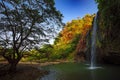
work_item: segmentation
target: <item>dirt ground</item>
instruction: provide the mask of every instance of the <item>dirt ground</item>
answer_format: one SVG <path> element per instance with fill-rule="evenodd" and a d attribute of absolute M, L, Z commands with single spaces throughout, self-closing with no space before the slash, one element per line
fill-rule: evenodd
<path fill-rule="evenodd" d="M 16 73 L 12 74 L 6 73 L 8 72 L 4 70 L 8 69 L 9 66 L 7 65 L 8 63 L 4 61 L 2 61 L 4 62 L 0 61 L 0 80 L 37 80 L 39 77 L 39 79 L 45 75 L 49 74 L 49 71 L 41 70 L 40 67 L 43 66 L 52 65 L 62 63 L 68 62 L 64 60 L 59 60 L 61 61 L 49 62 L 42 63 L 32 62 L 19 62 L 18 66 L 17 64 L 17 69 Z M 3 67 L 3 71 L 2 69 Z"/>
<path fill-rule="evenodd" d="M 40 65 L 41 64 L 35 63 L 27 63 L 29 62 L 25 63 L 19 63 L 17 67 L 17 71 L 16 72 L 12 74 L 8 73 L 7 72 L 5 68 L 7 64 L 6 62 L 2 63 L 0 61 L 0 69 L 2 67 L 5 69 L 1 69 L 0 72 L 0 80 L 38 80 L 36 79 L 40 78 L 45 75 L 48 74 L 48 71 L 41 70 L 39 69 Z"/>

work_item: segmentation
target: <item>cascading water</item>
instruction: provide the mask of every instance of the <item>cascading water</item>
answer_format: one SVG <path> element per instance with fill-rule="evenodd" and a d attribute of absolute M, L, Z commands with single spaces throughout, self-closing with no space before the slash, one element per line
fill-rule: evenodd
<path fill-rule="evenodd" d="M 96 67 L 95 68 L 95 63 L 96 53 L 95 55 L 96 51 L 96 42 L 97 28 L 97 21 L 96 23 L 97 17 L 97 13 L 94 19 L 93 26 L 93 27 L 91 41 L 91 60 L 90 69 L 95 69 Z"/>

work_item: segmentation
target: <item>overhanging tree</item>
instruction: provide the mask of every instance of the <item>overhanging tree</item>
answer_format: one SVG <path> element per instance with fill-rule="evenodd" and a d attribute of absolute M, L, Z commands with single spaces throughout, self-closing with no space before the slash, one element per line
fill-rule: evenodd
<path fill-rule="evenodd" d="M 16 66 L 23 56 L 23 54 L 25 50 L 35 46 L 39 44 L 41 42 L 47 41 L 56 30 L 60 26 L 62 25 L 61 19 L 62 17 L 61 13 L 59 11 L 58 12 L 54 6 L 54 0 L 0 0 L 0 45 L 2 48 L 2 52 L 1 52 L 3 57 L 8 60 L 8 61 L 10 65 L 10 71 L 14 71 L 16 70 Z"/>

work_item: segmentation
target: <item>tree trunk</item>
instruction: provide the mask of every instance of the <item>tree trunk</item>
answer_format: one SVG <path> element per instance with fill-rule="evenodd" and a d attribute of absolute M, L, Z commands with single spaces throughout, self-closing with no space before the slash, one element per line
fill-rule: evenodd
<path fill-rule="evenodd" d="M 13 54 L 9 54 L 11 53 L 7 54 L 8 52 L 8 50 L 6 49 L 4 49 L 2 53 L 3 53 L 2 56 L 7 60 L 10 65 L 9 70 L 10 74 L 12 72 L 16 72 L 18 62 L 21 60 L 22 56 L 23 55 L 19 55 L 21 54 L 19 53 L 17 48 L 16 51 L 15 50 Z M 15 53 L 15 52 L 16 52 L 17 53 Z M 16 56 L 15 57 L 15 55 L 16 55 Z"/>
<path fill-rule="evenodd" d="M 12 61 L 14 62 L 8 63 L 10 64 L 9 71 L 12 72 L 16 72 L 18 62 L 16 61 Z"/>

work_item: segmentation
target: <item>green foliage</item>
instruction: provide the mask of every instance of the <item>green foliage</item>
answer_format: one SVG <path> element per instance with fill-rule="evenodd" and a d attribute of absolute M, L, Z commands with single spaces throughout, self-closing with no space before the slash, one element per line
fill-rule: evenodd
<path fill-rule="evenodd" d="M 84 37 L 85 37 L 87 32 L 88 32 L 91 27 L 92 23 L 92 18 L 93 20 L 94 15 L 90 15 L 88 14 L 83 18 L 81 19 L 79 18 L 75 20 L 71 20 L 73 21 L 67 23 L 64 27 L 63 29 L 59 34 L 57 38 L 55 38 L 55 41 L 53 47 L 53 53 L 50 55 L 51 59 L 66 59 L 73 60 L 74 58 L 75 51 L 77 46 L 79 42 L 79 40 L 80 40 Z"/>
<path fill-rule="evenodd" d="M 74 60 L 75 52 L 74 51 L 68 55 L 67 58 L 68 61 L 73 62 Z"/>
<path fill-rule="evenodd" d="M 50 44 L 45 44 L 40 48 L 36 48 L 26 52 L 24 52 L 25 56 L 23 57 L 22 61 L 36 61 L 43 62 L 51 60 L 50 59 L 50 55 L 52 54 L 53 50 L 53 46 Z"/>
<path fill-rule="evenodd" d="M 120 13 L 119 15 L 120 11 L 120 1 L 118 0 L 108 0 L 110 1 L 104 0 L 95 0 L 97 1 L 99 10 L 100 16 L 102 20 L 100 21 L 103 21 L 103 25 L 101 22 L 103 28 L 104 26 L 106 30 L 106 27 L 108 29 L 112 29 L 114 25 L 114 27 L 115 27 L 120 25 L 120 23 L 118 22 L 120 19 Z"/>
<path fill-rule="evenodd" d="M 102 39 L 101 43 L 103 47 L 108 47 L 105 49 L 112 50 L 118 50 L 118 52 L 120 47 L 119 46 L 120 42 L 119 44 L 120 36 L 119 38 L 120 30 L 119 32 L 120 28 L 119 26 L 120 24 L 120 13 L 119 15 L 120 11 L 120 0 L 108 0 L 110 1 L 104 0 L 96 0 L 96 1 L 98 4 L 99 11 L 98 16 L 99 20 L 98 18 L 99 32 L 99 33 L 101 36 L 101 41 Z"/>
<path fill-rule="evenodd" d="M 86 15 L 84 18 L 80 19 L 80 18 L 76 20 L 72 20 L 72 21 L 67 23 L 64 27 L 63 29 L 58 35 L 55 39 L 54 43 L 53 45 L 47 44 L 43 45 L 40 49 L 36 49 L 39 53 L 40 61 L 44 60 L 43 61 L 43 62 L 46 61 L 53 60 L 62 59 L 66 59 L 70 61 L 74 60 L 74 56 L 76 51 L 77 46 L 79 42 L 79 40 L 83 39 L 83 36 L 84 38 L 91 27 L 92 23 L 92 18 L 93 20 L 94 15 Z M 84 46 L 86 45 L 81 45 Z M 34 51 L 33 53 L 35 53 Z"/>

